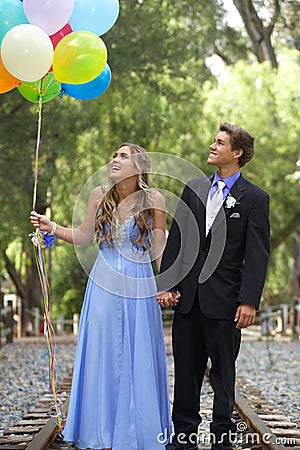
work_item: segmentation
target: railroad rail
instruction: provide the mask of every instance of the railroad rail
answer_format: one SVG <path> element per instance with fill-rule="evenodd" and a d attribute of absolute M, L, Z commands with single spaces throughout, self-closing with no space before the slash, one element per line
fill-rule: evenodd
<path fill-rule="evenodd" d="M 239 392 L 236 395 L 236 401 L 235 408 L 236 412 L 242 419 L 245 429 L 247 425 L 244 435 L 251 441 L 251 433 L 254 438 L 257 434 L 260 444 L 263 449 L 280 450 L 287 449 L 300 450 L 300 429 L 299 424 L 289 418 L 286 413 L 283 413 L 272 404 L 257 390 L 253 387 L 249 386 L 242 377 L 238 377 L 237 382 L 237 388 Z"/>
<path fill-rule="evenodd" d="M 246 450 L 252 449 L 259 450 L 300 450 L 300 426 L 277 409 L 258 391 L 241 377 L 237 377 L 237 388 L 235 408 L 233 418 L 237 425 L 237 433 L 234 437 L 239 448 Z M 0 450 L 66 450 L 76 448 L 70 444 L 64 443 L 62 439 L 58 434 L 58 428 L 54 418 L 50 416 L 51 412 L 52 400 L 50 393 L 47 393 L 37 400 L 34 409 L 25 414 L 21 420 L 16 421 L 14 425 L 7 428 L 0 437 Z M 208 378 L 204 377 L 203 394 L 201 398 L 201 414 L 203 421 L 199 428 L 199 450 L 209 450 L 211 445 L 210 441 L 209 426 L 212 414 L 213 393 Z M 71 373 L 62 380 L 58 387 L 63 405 L 63 411 L 67 415 L 68 402 L 71 385 Z M 172 360 L 171 355 L 171 327 L 165 327 L 165 337 L 168 360 Z M 170 393 L 172 393 L 173 373 L 172 364 L 168 363 L 170 379 Z"/>
<path fill-rule="evenodd" d="M 53 440 L 57 438 L 58 434 L 58 427 L 54 419 L 51 415 L 52 398 L 50 394 L 47 393 L 37 400 L 34 408 L 23 416 L 21 420 L 16 421 L 14 425 L 5 429 L 2 436 L 0 436 L 0 449 L 13 450 L 38 450 L 47 449 Z M 72 376 L 69 376 L 64 378 L 59 387 L 61 401 L 63 402 L 62 410 L 66 415 L 67 413 Z"/>
<path fill-rule="evenodd" d="M 242 449 L 247 449 L 293 450 L 300 449 L 300 430 L 298 425 L 274 408 L 256 391 L 249 392 L 247 388 L 247 402 L 242 393 L 237 392 L 234 416 L 237 426 L 236 444 Z M 36 402 L 34 409 L 23 416 L 22 420 L 17 421 L 12 427 L 8 427 L 0 438 L 0 450 L 53 450 L 75 448 L 70 444 L 64 443 L 58 433 L 58 428 L 54 419 L 50 417 L 51 401 L 50 394 L 46 394 Z M 63 412 L 67 413 L 69 395 L 71 384 L 71 376 L 67 376 L 60 385 L 61 397 L 63 404 Z M 208 423 L 205 429 L 199 429 L 199 450 L 206 450 L 210 449 Z M 202 408 L 207 417 L 211 416 L 212 410 L 212 394 L 210 399 Z M 238 378 L 238 386 L 243 385 L 243 380 Z M 209 385 L 208 379 L 204 382 Z"/>

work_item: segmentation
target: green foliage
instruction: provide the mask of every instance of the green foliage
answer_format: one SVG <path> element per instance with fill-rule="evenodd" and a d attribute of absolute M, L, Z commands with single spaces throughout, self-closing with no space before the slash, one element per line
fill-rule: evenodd
<path fill-rule="evenodd" d="M 81 308 L 83 300 L 87 277 L 83 270 L 79 264 L 74 250 L 72 246 L 64 245 L 58 245 L 54 248 L 55 254 L 53 257 L 55 261 L 51 275 L 51 284 L 53 308 L 53 316 L 58 317 L 61 313 L 67 319 L 71 319 L 74 313 L 78 313 Z"/>
<path fill-rule="evenodd" d="M 122 0 L 120 16 L 115 26 L 103 37 L 108 49 L 109 63 L 112 69 L 112 82 L 107 92 L 99 98 L 88 102 L 79 101 L 66 97 L 56 98 L 43 106 L 37 211 L 50 213 L 53 219 L 65 226 L 71 226 L 74 206 L 84 184 L 100 168 L 109 162 L 116 147 L 125 140 L 139 143 L 150 151 L 176 155 L 189 161 L 208 174 L 214 169 L 206 164 L 209 147 L 221 120 L 235 122 L 247 128 L 257 136 L 255 158 L 243 171 L 248 178 L 271 193 L 272 239 L 279 243 L 274 251 L 265 297 L 271 298 L 284 290 L 290 292 L 288 261 L 292 253 L 292 246 L 285 231 L 299 211 L 299 165 L 299 99 L 299 53 L 282 49 L 278 71 L 272 70 L 268 64 L 250 64 L 242 61 L 246 56 L 243 34 L 225 28 L 222 19 L 224 13 L 217 1 L 187 0 L 176 2 L 169 0 Z M 3 251 L 16 241 L 24 256 L 33 248 L 28 235 L 32 230 L 28 218 L 32 203 L 33 180 L 37 123 L 37 106 L 26 101 L 15 90 L 1 95 L 0 122 L 0 175 L 1 225 L 0 246 Z M 51 251 L 51 281 L 54 313 L 69 317 L 80 309 L 87 277 L 81 267 L 71 246 L 60 242 Z M 215 80 L 206 65 L 206 58 L 213 54 L 216 42 L 236 64 L 227 69 L 221 80 Z M 153 179 L 154 185 L 180 195 L 182 184 L 171 177 L 156 175 Z M 10 254 L 14 261 L 24 260 L 14 252 Z M 30 283 L 22 271 L 22 281 Z"/>
<path fill-rule="evenodd" d="M 243 62 L 238 62 L 235 66 L 228 68 L 218 86 L 214 88 L 209 81 L 205 86 L 206 95 L 203 115 L 199 122 L 199 130 L 200 136 L 195 136 L 196 141 L 203 136 L 203 129 L 208 146 L 217 126 L 216 119 L 216 111 L 218 112 L 217 121 L 224 120 L 242 125 L 256 136 L 256 149 L 254 159 L 241 170 L 247 178 L 268 191 L 271 197 L 270 211 L 272 246 L 272 255 L 270 265 L 268 281 L 265 290 L 265 297 L 274 298 L 279 295 L 292 296 L 291 283 L 291 273 L 289 263 L 293 251 L 289 237 L 300 225 L 300 206 L 299 199 L 300 187 L 298 171 L 300 157 L 298 139 L 300 132 L 300 101 L 299 90 L 300 84 L 299 53 L 295 51 L 283 51 L 281 55 L 281 63 L 277 72 L 272 70 L 268 63 L 249 65 Z"/>
<path fill-rule="evenodd" d="M 300 131 L 299 60 L 299 54 L 293 50 L 282 54 L 282 62 L 277 72 L 272 70 L 268 63 L 248 65 L 242 62 L 227 69 L 223 80 L 215 89 L 211 89 L 210 82 L 206 86 L 207 94 L 200 129 L 208 129 L 210 138 L 213 134 L 215 111 L 218 111 L 218 121 L 223 120 L 239 124 L 252 132 L 256 137 L 256 153 L 254 159 L 245 167 L 244 171 L 248 178 L 270 192 L 272 201 L 271 215 L 272 223 L 272 234 L 274 238 L 279 234 L 289 217 L 294 217 L 300 208 L 299 201 L 299 184 L 290 176 L 296 171 L 299 158 L 299 151 L 298 138 Z"/>
<path fill-rule="evenodd" d="M 104 38 L 108 46 L 113 73 L 122 76 L 123 80 L 122 87 L 126 89 L 128 85 L 128 77 L 133 73 L 147 84 L 157 85 L 160 75 L 168 73 L 175 77 L 181 72 L 181 65 L 192 59 L 204 59 L 214 41 L 216 32 L 215 19 L 218 13 L 218 5 L 216 1 L 207 2 L 203 0 L 183 0 L 179 2 L 168 0 L 135 1 L 123 0 L 121 4 L 121 11 L 118 21 Z"/>
<path fill-rule="evenodd" d="M 282 43 L 290 48 L 294 48 L 300 51 L 300 32 L 299 28 L 300 16 L 300 6 L 298 0 L 290 0 L 287 2 L 281 0 L 281 9 L 282 13 L 279 18 L 275 31 L 276 31 L 276 41 Z"/>

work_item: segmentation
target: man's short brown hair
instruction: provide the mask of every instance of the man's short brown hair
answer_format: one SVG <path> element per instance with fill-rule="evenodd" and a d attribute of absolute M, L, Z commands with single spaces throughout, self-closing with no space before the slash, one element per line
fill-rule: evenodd
<path fill-rule="evenodd" d="M 239 158 L 239 166 L 241 167 L 251 160 L 254 154 L 254 143 L 255 137 L 243 128 L 239 126 L 225 122 L 222 122 L 219 127 L 219 131 L 223 131 L 227 133 L 230 137 L 231 149 L 236 150 L 243 149 L 243 154 Z"/>

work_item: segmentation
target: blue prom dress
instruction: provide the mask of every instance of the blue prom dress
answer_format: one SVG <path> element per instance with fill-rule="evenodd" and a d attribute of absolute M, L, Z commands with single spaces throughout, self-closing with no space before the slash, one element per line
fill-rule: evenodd
<path fill-rule="evenodd" d="M 99 252 L 89 277 L 81 314 L 70 401 L 66 424 L 63 433 L 65 442 L 73 442 L 80 449 L 94 449 L 111 448 L 115 450 L 163 450 L 172 432 L 169 399 L 165 344 L 160 307 L 156 300 L 156 285 L 148 252 L 143 252 L 140 246 L 131 246 L 138 232 L 132 216 L 121 224 L 117 224 L 113 237 L 114 247 L 109 247 L 105 241 Z"/>

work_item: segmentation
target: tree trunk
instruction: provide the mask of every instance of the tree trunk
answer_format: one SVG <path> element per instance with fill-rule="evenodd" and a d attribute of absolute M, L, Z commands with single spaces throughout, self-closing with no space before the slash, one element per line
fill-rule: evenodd
<path fill-rule="evenodd" d="M 258 15 L 253 4 L 252 0 L 232 0 L 239 13 L 244 23 L 248 35 L 251 42 L 251 50 L 255 55 L 258 61 L 258 62 L 269 61 L 274 69 L 278 67 L 278 65 L 274 49 L 271 42 L 271 36 L 280 12 L 280 5 L 279 0 L 274 0 L 274 13 L 269 23 L 266 27 Z"/>
<path fill-rule="evenodd" d="M 277 235 L 273 236 L 272 240 L 271 241 L 271 248 L 272 252 L 274 250 L 280 245 L 284 242 L 299 228 L 300 224 L 300 211 L 297 211 L 295 214 L 288 223 L 286 223 L 285 227 L 279 231 Z"/>
<path fill-rule="evenodd" d="M 6 269 L 10 277 L 15 285 L 18 295 L 23 299 L 27 299 L 27 292 L 26 288 L 22 282 L 18 273 L 15 267 L 8 257 L 5 250 L 4 249 L 3 253 Z"/>
<path fill-rule="evenodd" d="M 33 252 L 28 249 L 25 251 L 27 264 L 26 263 L 25 282 L 28 293 L 28 307 L 30 308 L 37 307 L 41 309 L 41 298 L 42 296 L 40 282 L 36 265 L 36 262 L 34 257 Z"/>
<path fill-rule="evenodd" d="M 21 335 L 24 336 L 26 335 L 27 321 L 27 317 L 26 310 L 28 307 L 28 295 L 27 290 L 25 286 L 22 282 L 18 273 L 14 265 L 10 260 L 7 255 L 4 249 L 3 253 L 6 269 L 8 273 L 16 288 L 17 293 L 20 297 L 22 306 L 20 311 L 21 315 L 19 318 L 21 322 Z"/>
<path fill-rule="evenodd" d="M 28 314 L 25 312 L 33 307 L 37 307 L 41 309 L 41 290 L 40 283 L 35 261 L 32 253 L 28 250 L 24 253 L 26 253 L 26 261 L 28 261 L 26 265 L 25 284 L 21 281 L 20 276 L 14 265 L 10 260 L 7 255 L 5 251 L 3 251 L 4 258 L 6 269 L 16 288 L 17 294 L 21 297 L 22 305 L 22 336 L 26 335 L 26 331 L 28 326 Z"/>
<path fill-rule="evenodd" d="M 295 241 L 293 260 L 292 273 L 292 287 L 294 298 L 299 298 L 300 296 L 300 229 L 299 227 L 296 233 L 295 234 L 294 242 Z"/>

